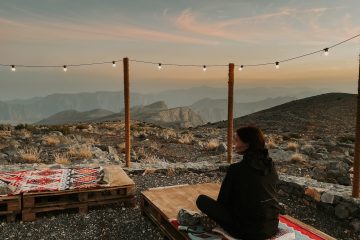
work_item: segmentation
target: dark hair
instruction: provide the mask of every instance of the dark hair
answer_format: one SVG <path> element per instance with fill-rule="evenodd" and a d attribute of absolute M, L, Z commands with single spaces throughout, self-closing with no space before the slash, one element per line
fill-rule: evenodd
<path fill-rule="evenodd" d="M 247 152 L 261 150 L 265 149 L 265 139 L 264 135 L 261 130 L 257 127 L 253 126 L 245 126 L 247 127 L 242 127 L 237 129 L 236 131 L 237 135 L 243 142 L 249 144 L 248 149 L 244 152 Z"/>

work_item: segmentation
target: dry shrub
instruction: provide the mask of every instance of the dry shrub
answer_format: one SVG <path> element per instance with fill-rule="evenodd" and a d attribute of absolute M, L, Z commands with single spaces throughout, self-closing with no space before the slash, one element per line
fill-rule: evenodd
<path fill-rule="evenodd" d="M 163 138 L 163 139 L 167 140 L 171 138 L 176 138 L 177 134 L 175 130 L 171 129 L 166 129 L 168 128 L 164 129 L 160 132 L 159 137 Z"/>
<path fill-rule="evenodd" d="M 303 146 L 303 150 L 305 151 L 309 151 L 315 148 L 311 145 L 312 144 L 307 143 Z"/>
<path fill-rule="evenodd" d="M 144 156 L 146 157 L 141 160 L 145 163 L 153 163 L 162 162 L 163 160 L 161 159 L 156 155 L 149 154 Z"/>
<path fill-rule="evenodd" d="M 136 155 L 142 156 L 146 156 L 145 150 L 144 146 L 142 146 L 138 148 L 136 152 L 138 154 Z"/>
<path fill-rule="evenodd" d="M 97 144 L 98 142 L 99 141 L 95 140 L 96 139 L 91 137 L 89 138 L 85 138 L 83 139 L 83 143 L 88 144 L 88 145 L 91 144 Z"/>
<path fill-rule="evenodd" d="M 159 150 L 159 148 L 160 148 L 158 143 L 154 141 L 148 141 L 148 144 L 147 144 L 149 148 L 153 149 L 154 150 Z"/>
<path fill-rule="evenodd" d="M 93 154 L 90 148 L 88 147 L 83 147 L 79 149 L 79 152 L 78 157 L 81 159 L 87 159 L 92 157 L 93 155 Z"/>
<path fill-rule="evenodd" d="M 45 142 L 46 145 L 53 146 L 57 145 L 61 142 L 60 141 L 59 137 L 55 136 L 45 136 L 41 139 Z"/>
<path fill-rule="evenodd" d="M 105 129 L 111 131 L 122 129 L 126 128 L 125 127 L 125 124 L 119 123 L 104 123 L 106 124 L 102 124 L 101 127 L 103 129 Z"/>
<path fill-rule="evenodd" d="M 296 163 L 301 163 L 305 162 L 305 160 L 302 154 L 296 153 L 292 155 L 291 158 L 291 162 Z"/>
<path fill-rule="evenodd" d="M 152 168 L 146 168 L 142 174 L 142 176 L 146 175 L 147 174 L 151 174 L 156 172 L 156 169 Z"/>
<path fill-rule="evenodd" d="M 270 138 L 267 142 L 266 145 L 268 149 L 273 149 L 277 148 L 277 144 L 275 143 L 273 139 Z"/>
<path fill-rule="evenodd" d="M 67 154 L 69 155 L 67 156 L 73 157 L 77 156 L 77 149 L 73 147 L 72 147 L 70 149 L 69 147 Z"/>
<path fill-rule="evenodd" d="M 56 163 L 64 165 L 69 165 L 70 163 L 70 162 L 69 158 L 67 154 L 60 154 L 58 153 L 54 155 L 55 161 Z"/>
<path fill-rule="evenodd" d="M 184 134 L 180 136 L 178 140 L 179 143 L 186 144 L 191 144 L 194 138 L 192 134 Z"/>
<path fill-rule="evenodd" d="M 207 150 L 214 150 L 219 147 L 220 144 L 218 139 L 211 139 L 207 142 L 206 146 L 205 146 Z"/>
<path fill-rule="evenodd" d="M 295 142 L 288 142 L 287 149 L 293 151 L 297 151 L 298 147 L 298 144 Z"/>
<path fill-rule="evenodd" d="M 11 131 L 0 131 L 0 137 L 11 137 Z"/>
<path fill-rule="evenodd" d="M 91 150 L 88 146 L 81 146 L 81 147 L 77 149 L 77 148 L 72 147 L 67 151 L 68 156 L 73 157 L 80 160 L 84 159 L 88 159 L 92 157 L 93 155 L 92 151 Z"/>
<path fill-rule="evenodd" d="M 122 153 L 123 151 L 124 153 L 126 145 L 124 141 L 123 143 L 118 144 L 118 147 Z"/>
<path fill-rule="evenodd" d="M 20 150 L 19 152 L 20 156 L 23 161 L 32 163 L 36 162 L 40 162 L 40 151 L 36 148 L 26 148 L 28 149 Z"/>
<path fill-rule="evenodd" d="M 62 144 L 70 144 L 74 143 L 74 140 L 66 136 L 59 136 L 59 139 Z"/>

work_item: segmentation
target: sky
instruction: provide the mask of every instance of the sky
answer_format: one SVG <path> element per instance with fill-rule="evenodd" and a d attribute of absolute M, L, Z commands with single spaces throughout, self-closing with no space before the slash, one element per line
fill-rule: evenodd
<path fill-rule="evenodd" d="M 59 65 L 118 60 L 127 57 L 134 60 L 168 63 L 210 65 L 226 65 L 231 62 L 240 65 L 273 62 L 321 49 L 360 33 L 360 19 L 357 14 L 360 7 L 360 0 L 301 0 L 295 1 L 243 0 L 141 0 L 0 0 L 0 64 L 29 65 Z M 235 88 L 264 87 L 297 87 L 330 88 L 335 91 L 356 93 L 357 89 L 358 61 L 360 50 L 360 39 L 358 38 L 330 50 L 329 57 L 320 53 L 298 60 L 280 64 L 280 69 L 276 70 L 274 65 L 250 68 L 235 72 Z M 101 91 L 105 90 L 118 91 L 123 89 L 122 63 L 118 62 L 114 69 L 111 64 L 70 68 L 66 73 L 60 68 L 25 68 L 17 67 L 15 72 L 11 72 L 9 67 L 0 67 L 0 100 L 5 100 L 47 95 L 53 93 L 68 93 Z M 156 65 L 130 62 L 130 86 L 132 91 L 147 93 L 178 88 L 187 88 L 205 85 L 215 87 L 227 87 L 228 67 L 210 67 L 204 72 L 201 67 L 180 67 L 164 66 L 160 71 Z"/>

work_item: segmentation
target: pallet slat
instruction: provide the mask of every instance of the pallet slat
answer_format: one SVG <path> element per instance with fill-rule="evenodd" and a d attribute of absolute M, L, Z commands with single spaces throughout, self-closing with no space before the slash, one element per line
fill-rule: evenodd
<path fill-rule="evenodd" d="M 90 207 L 103 205 L 117 203 L 122 202 L 127 206 L 133 206 L 133 202 L 134 196 L 129 196 L 124 198 L 118 199 L 111 199 L 100 201 L 87 202 L 72 204 L 58 206 L 54 206 L 41 208 L 34 208 L 24 209 L 22 212 L 22 219 L 24 222 L 33 221 L 37 219 L 37 214 L 42 213 L 51 212 L 55 211 L 73 209 L 77 209 L 80 214 L 85 214 L 88 212 L 88 208 Z"/>
<path fill-rule="evenodd" d="M 72 209 L 77 209 L 79 213 L 87 213 L 89 207 L 121 202 L 124 203 L 125 207 L 131 207 L 135 206 L 135 185 L 130 185 L 126 186 L 110 187 L 87 189 L 71 190 L 52 192 L 26 193 L 23 194 L 23 200 L 22 221 L 32 221 L 36 219 L 38 213 L 42 213 L 61 210 Z"/>
<path fill-rule="evenodd" d="M 21 213 L 22 206 L 21 197 L 20 195 L 15 195 L 17 196 L 4 196 L 0 197 L 0 217 L 6 219 L 7 222 L 11 222 L 15 221 L 17 215 Z"/>

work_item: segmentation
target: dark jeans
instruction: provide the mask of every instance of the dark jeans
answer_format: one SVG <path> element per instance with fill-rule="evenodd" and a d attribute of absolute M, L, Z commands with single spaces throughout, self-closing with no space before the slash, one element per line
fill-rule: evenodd
<path fill-rule="evenodd" d="M 218 203 L 217 201 L 205 195 L 199 195 L 199 196 L 196 201 L 196 204 L 199 209 L 218 224 L 233 237 L 241 237 L 233 231 L 235 227 L 233 224 L 232 218 L 230 214 L 226 208 Z"/>

